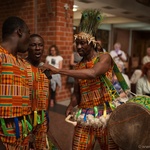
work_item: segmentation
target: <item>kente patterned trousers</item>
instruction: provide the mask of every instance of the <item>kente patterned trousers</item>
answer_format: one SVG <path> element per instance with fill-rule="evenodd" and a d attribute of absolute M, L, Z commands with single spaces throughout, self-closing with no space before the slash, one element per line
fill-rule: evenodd
<path fill-rule="evenodd" d="M 20 133 L 20 138 L 18 139 L 17 140 L 15 136 L 8 136 L 0 135 L 0 137 L 2 141 L 6 148 L 6 150 L 29 150 L 29 145 L 30 133 L 28 136 L 24 138 L 22 135 L 22 125 L 19 121 Z M 31 134 L 33 134 L 35 138 L 34 145 L 34 146 L 36 149 L 37 150 L 44 150 L 46 149 L 46 145 L 47 129 L 47 119 L 48 118 L 44 117 L 44 121 L 43 123 L 38 125 L 34 128 L 32 133 Z M 13 123 L 8 124 L 6 125 L 9 126 L 10 129 L 12 126 L 12 132 L 10 133 L 15 133 L 14 127 Z M 2 133 L 1 131 L 0 129 L 0 133 Z"/>
<path fill-rule="evenodd" d="M 98 128 L 90 126 L 86 126 L 79 124 L 77 124 L 75 128 L 73 140 L 73 148 L 71 149 L 76 150 L 93 150 L 96 139 L 97 139 L 100 145 L 101 150 L 119 150 L 119 148 L 114 142 L 108 133 L 108 132 L 107 128 L 103 129 L 101 128 L 103 127 Z"/>

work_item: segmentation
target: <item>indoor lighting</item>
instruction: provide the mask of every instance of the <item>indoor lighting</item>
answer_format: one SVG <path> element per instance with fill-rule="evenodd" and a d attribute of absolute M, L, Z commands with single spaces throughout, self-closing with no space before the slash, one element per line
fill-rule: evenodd
<path fill-rule="evenodd" d="M 78 6 L 77 5 L 73 5 L 73 11 L 77 11 Z"/>

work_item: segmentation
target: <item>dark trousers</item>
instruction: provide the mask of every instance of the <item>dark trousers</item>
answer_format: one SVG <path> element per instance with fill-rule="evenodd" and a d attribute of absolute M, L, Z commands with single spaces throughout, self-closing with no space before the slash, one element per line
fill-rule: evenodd
<path fill-rule="evenodd" d="M 51 87 L 51 91 L 49 92 L 51 92 L 50 96 L 50 100 L 54 100 L 54 104 L 55 103 L 56 91 L 53 91 Z"/>

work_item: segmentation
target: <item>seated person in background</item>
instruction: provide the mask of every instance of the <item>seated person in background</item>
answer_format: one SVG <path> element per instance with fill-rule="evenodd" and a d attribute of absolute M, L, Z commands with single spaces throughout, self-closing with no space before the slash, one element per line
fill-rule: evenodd
<path fill-rule="evenodd" d="M 130 79 L 130 83 L 132 84 L 136 84 L 137 82 L 141 76 L 142 75 L 141 66 L 140 66 L 136 68 L 132 75 Z"/>
<path fill-rule="evenodd" d="M 150 46 L 148 46 L 146 52 L 146 56 L 143 57 L 142 61 L 143 65 L 148 62 L 150 62 Z"/>
<path fill-rule="evenodd" d="M 131 77 L 130 81 L 132 84 L 136 84 L 138 80 L 142 75 L 142 73 L 141 66 L 139 66 L 134 72 Z M 149 47 L 148 45 L 147 49 L 146 53 L 147 52 L 146 56 L 143 57 L 142 62 L 143 65 L 149 62 L 150 62 L 150 45 Z"/>
<path fill-rule="evenodd" d="M 146 95 L 150 96 L 150 62 L 149 62 L 145 64 L 144 64 L 142 68 L 142 77 L 137 81 L 136 88 L 136 94 L 141 95 Z"/>
<path fill-rule="evenodd" d="M 118 80 L 115 74 L 113 72 L 112 81 L 113 85 L 119 94 L 120 96 L 120 101 L 122 102 L 126 102 L 128 100 L 128 96 L 123 90 L 121 87 L 121 85 L 120 85 Z M 119 63 L 117 64 L 118 68 L 122 74 L 126 82 L 130 89 L 130 82 L 128 76 L 121 71 L 123 71 L 122 64 Z"/>
<path fill-rule="evenodd" d="M 123 68 L 123 72 L 124 72 L 124 68 L 125 68 L 124 62 L 127 61 L 127 57 L 124 51 L 121 50 L 121 44 L 119 43 L 115 43 L 114 46 L 114 50 L 110 51 L 110 54 L 117 65 L 119 62 L 121 64 Z"/>

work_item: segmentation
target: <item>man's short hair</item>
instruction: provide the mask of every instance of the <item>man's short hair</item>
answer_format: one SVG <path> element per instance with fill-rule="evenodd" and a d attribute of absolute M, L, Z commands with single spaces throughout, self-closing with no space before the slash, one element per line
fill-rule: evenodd
<path fill-rule="evenodd" d="M 14 16 L 10 16 L 12 17 L 8 17 L 4 22 L 2 26 L 2 38 L 3 40 L 10 36 L 16 29 L 20 27 L 22 30 L 25 26 L 26 24 L 21 18 Z"/>
<path fill-rule="evenodd" d="M 44 40 L 42 36 L 38 34 L 32 34 L 31 33 L 30 38 L 38 37 L 42 39 L 44 44 Z"/>

